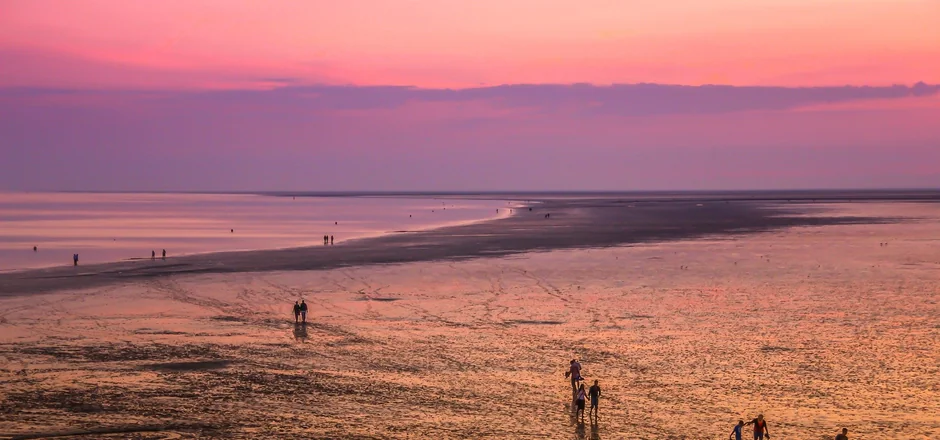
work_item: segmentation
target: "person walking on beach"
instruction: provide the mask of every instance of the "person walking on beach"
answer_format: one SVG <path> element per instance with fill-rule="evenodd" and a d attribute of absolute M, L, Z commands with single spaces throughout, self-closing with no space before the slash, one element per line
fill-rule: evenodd
<path fill-rule="evenodd" d="M 848 440 L 848 435 L 847 437 L 848 430 L 847 428 L 843 428 L 842 431 L 842 433 L 837 435 L 835 438 L 835 440 Z"/>
<path fill-rule="evenodd" d="M 586 395 L 583 382 L 581 383 L 578 388 L 576 396 L 576 402 L 577 412 L 576 417 L 580 415 L 580 419 L 583 423 L 584 415 L 585 403 Z"/>
<path fill-rule="evenodd" d="M 296 324 L 299 320 L 299 316 L 301 312 L 301 308 L 300 307 L 299 302 L 295 301 L 295 303 L 293 307 L 293 311 L 295 316 L 295 322 Z"/>
<path fill-rule="evenodd" d="M 166 258 L 166 251 L 164 248 L 162 251 L 162 259 L 165 260 Z"/>
<path fill-rule="evenodd" d="M 333 245 L 334 243 L 334 236 L 332 235 L 329 236 L 329 241 L 330 245 Z"/>
<path fill-rule="evenodd" d="M 742 440 L 742 430 L 745 424 L 743 420 L 739 420 L 738 424 L 734 428 L 729 436 L 729 440 Z"/>
<path fill-rule="evenodd" d="M 570 379 L 573 392 L 577 390 L 578 383 L 581 379 L 580 370 L 581 372 L 581 364 L 575 359 L 570 360 L 570 366 L 569 370 L 565 373 L 565 377 Z"/>
<path fill-rule="evenodd" d="M 306 323 L 306 316 L 308 308 L 304 300 L 301 300 L 300 306 L 300 310 L 302 321 L 302 322 Z"/>
<path fill-rule="evenodd" d="M 153 249 L 152 252 L 151 259 L 154 260 L 155 260 L 155 252 Z"/>
<path fill-rule="evenodd" d="M 589 394 L 591 405 L 590 410 L 594 417 L 597 418 L 598 410 L 599 398 L 601 394 L 601 390 L 598 383 L 600 381 L 595 380 L 593 385 L 589 388 Z"/>
<path fill-rule="evenodd" d="M 754 425 L 754 440 L 763 440 L 765 437 L 770 440 L 770 436 L 767 424 L 762 414 L 761 414 L 756 418 L 751 421 L 746 423 L 745 426 L 750 425 Z"/>
<path fill-rule="evenodd" d="M 79 261 L 79 254 L 75 253 L 74 255 L 73 253 L 73 262 L 74 266 L 77 266 Z"/>

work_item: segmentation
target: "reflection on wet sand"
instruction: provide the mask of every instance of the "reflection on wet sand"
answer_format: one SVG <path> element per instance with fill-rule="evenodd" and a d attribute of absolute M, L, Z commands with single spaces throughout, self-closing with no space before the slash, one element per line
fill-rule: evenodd
<path fill-rule="evenodd" d="M 294 322 L 294 330 L 293 334 L 295 339 L 300 342 L 304 342 L 308 337 L 307 326 L 306 322 Z"/>
<path fill-rule="evenodd" d="M 735 421 L 765 414 L 775 439 L 829 438 L 845 425 L 854 438 L 937 438 L 940 434 L 940 388 L 937 271 L 940 265 L 933 240 L 940 234 L 940 205 L 867 205 L 839 207 L 849 215 L 903 215 L 922 219 L 904 224 L 856 225 L 799 228 L 743 237 L 714 236 L 697 240 L 616 248 L 536 253 L 507 258 L 290 272 L 199 274 L 146 278 L 86 290 L 0 297 L 0 434 L 47 435 L 77 429 L 145 438 L 594 438 L 724 438 Z M 598 418 L 572 419 L 570 381 L 563 375 L 571 358 L 580 360 L 588 384 L 599 378 L 603 389 Z M 302 296 L 311 307 L 306 326 L 293 324 L 292 304 Z"/>

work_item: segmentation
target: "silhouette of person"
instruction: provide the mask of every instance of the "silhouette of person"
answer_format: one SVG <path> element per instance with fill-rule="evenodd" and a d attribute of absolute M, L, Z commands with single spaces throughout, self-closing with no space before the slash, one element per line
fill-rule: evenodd
<path fill-rule="evenodd" d="M 164 248 L 162 251 L 162 259 L 165 260 L 166 258 L 166 251 Z"/>
<path fill-rule="evenodd" d="M 569 370 L 565 373 L 565 377 L 570 379 L 573 392 L 577 389 L 577 384 L 581 379 L 580 375 L 581 365 L 576 359 L 571 359 Z"/>
<path fill-rule="evenodd" d="M 230 232 L 233 233 L 234 233 L 234 229 L 231 229 Z"/>
<path fill-rule="evenodd" d="M 838 434 L 835 438 L 835 440 L 848 440 L 848 435 L 847 437 L 848 429 L 846 428 L 842 428 L 842 433 Z"/>
<path fill-rule="evenodd" d="M 594 416 L 597 417 L 598 410 L 599 398 L 601 394 L 601 390 L 598 383 L 598 380 L 594 380 L 594 385 L 589 388 L 589 394 L 591 405 L 590 409 Z"/>
<path fill-rule="evenodd" d="M 308 308 L 308 307 L 304 301 L 305 300 L 301 300 L 300 307 L 300 311 L 302 319 L 302 322 L 306 323 L 306 316 Z"/>
<path fill-rule="evenodd" d="M 151 259 L 154 260 L 155 260 L 155 252 L 153 249 L 152 252 Z"/>
<path fill-rule="evenodd" d="M 585 403 L 586 395 L 583 382 L 581 383 L 578 388 L 575 400 L 576 400 L 577 413 L 580 418 L 581 422 L 583 422 L 584 416 Z"/>
<path fill-rule="evenodd" d="M 295 322 L 296 324 L 299 320 L 299 316 L 301 312 L 301 308 L 300 307 L 299 302 L 295 301 L 295 303 L 293 307 L 293 310 L 295 318 Z"/>
<path fill-rule="evenodd" d="M 334 243 L 334 236 L 332 235 L 330 235 L 329 238 L 330 245 L 333 245 Z"/>
<path fill-rule="evenodd" d="M 38 249 L 37 246 L 34 246 L 33 249 L 34 252 L 37 252 Z"/>
<path fill-rule="evenodd" d="M 79 261 L 79 254 L 75 253 L 77 254 L 73 254 L 73 260 L 74 266 L 77 266 Z"/>
<path fill-rule="evenodd" d="M 766 437 L 768 440 L 770 437 L 768 427 L 766 421 L 761 413 L 758 417 L 749 422 L 745 423 L 745 426 L 750 425 L 754 425 L 754 440 L 762 440 Z"/>
<path fill-rule="evenodd" d="M 745 425 L 743 420 L 739 420 L 738 424 L 734 428 L 729 436 L 729 440 L 742 440 L 742 430 Z"/>

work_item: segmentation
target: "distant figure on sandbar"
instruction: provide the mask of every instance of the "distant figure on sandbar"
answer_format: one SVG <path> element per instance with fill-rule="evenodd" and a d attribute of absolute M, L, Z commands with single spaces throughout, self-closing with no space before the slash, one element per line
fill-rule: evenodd
<path fill-rule="evenodd" d="M 847 437 L 848 430 L 847 428 L 843 428 L 842 431 L 842 433 L 837 435 L 835 438 L 835 440 L 848 440 L 848 435 Z"/>
<path fill-rule="evenodd" d="M 328 235 L 324 235 L 323 238 L 324 245 L 327 245 L 328 243 Z"/>
<path fill-rule="evenodd" d="M 295 301 L 295 303 L 293 307 L 293 311 L 295 318 L 295 323 L 299 322 L 299 317 L 301 312 L 301 308 L 298 301 Z"/>
<path fill-rule="evenodd" d="M 580 370 L 581 372 L 581 364 L 575 359 L 571 359 L 569 370 L 565 373 L 565 377 L 570 379 L 572 389 L 574 392 L 577 388 L 578 383 L 581 379 Z"/>
<path fill-rule="evenodd" d="M 591 405 L 590 409 L 596 419 L 598 412 L 599 398 L 601 394 L 601 390 L 598 383 L 599 381 L 595 379 L 593 387 L 591 386 L 588 393 L 590 398 Z"/>
<path fill-rule="evenodd" d="M 586 395 L 583 382 L 578 387 L 576 398 L 577 415 L 580 416 L 580 419 L 583 423 L 584 415 L 585 403 Z"/>
<path fill-rule="evenodd" d="M 165 260 L 166 258 L 166 251 L 164 248 L 162 251 L 162 259 Z"/>
<path fill-rule="evenodd" d="M 742 430 L 744 426 L 744 420 L 739 420 L 738 424 L 734 428 L 729 436 L 729 440 L 742 440 Z"/>
<path fill-rule="evenodd" d="M 334 236 L 332 235 L 330 235 L 329 238 L 330 245 L 333 245 L 334 241 Z"/>
<path fill-rule="evenodd" d="M 33 246 L 33 251 L 36 252 L 37 252 L 38 249 L 37 246 Z"/>
<path fill-rule="evenodd" d="M 234 229 L 231 229 L 230 232 L 233 233 L 234 233 Z"/>
<path fill-rule="evenodd" d="M 154 250 L 152 250 L 151 259 L 154 260 L 155 260 L 155 255 L 156 255 Z"/>
<path fill-rule="evenodd" d="M 306 323 L 306 316 L 308 308 L 304 300 L 301 300 L 300 306 L 300 310 L 302 321 L 302 322 Z"/>
<path fill-rule="evenodd" d="M 548 214 L 545 214 L 544 218 L 550 218 L 550 213 L 546 213 Z"/>
<path fill-rule="evenodd" d="M 333 223 L 336 225 L 338 225 L 338 221 L 337 221 Z"/>
<path fill-rule="evenodd" d="M 770 437 L 768 427 L 766 421 L 761 413 L 757 418 L 751 421 L 746 423 L 745 426 L 750 425 L 754 425 L 754 440 L 762 440 L 766 437 L 768 440 Z"/>
<path fill-rule="evenodd" d="M 74 266 L 77 266 L 79 261 L 79 254 L 75 253 L 77 254 L 73 254 L 73 260 Z"/>

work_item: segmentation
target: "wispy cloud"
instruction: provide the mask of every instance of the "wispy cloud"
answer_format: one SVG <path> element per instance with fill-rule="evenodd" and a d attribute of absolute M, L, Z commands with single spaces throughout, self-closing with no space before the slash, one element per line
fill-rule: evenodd
<path fill-rule="evenodd" d="M 23 102 L 36 101 L 53 96 L 76 95 L 104 97 L 121 97 L 123 102 L 136 98 L 188 105 L 232 106 L 311 111 L 385 110 L 401 109 L 417 103 L 471 103 L 486 102 L 495 108 L 523 108 L 541 112 L 556 112 L 595 115 L 644 116 L 679 114 L 716 114 L 745 111 L 785 110 L 821 105 L 906 99 L 936 95 L 940 90 L 940 86 L 919 83 L 912 86 L 900 85 L 885 87 L 741 87 L 717 85 L 691 86 L 648 84 L 600 86 L 584 84 L 560 85 L 514 85 L 461 89 L 434 89 L 392 86 L 283 86 L 268 90 L 230 90 L 181 92 L 99 91 L 95 92 L 57 89 L 17 88 L 0 90 L 0 99 Z M 255 81 L 276 84 L 288 84 L 298 81 L 292 78 L 260 78 Z"/>

